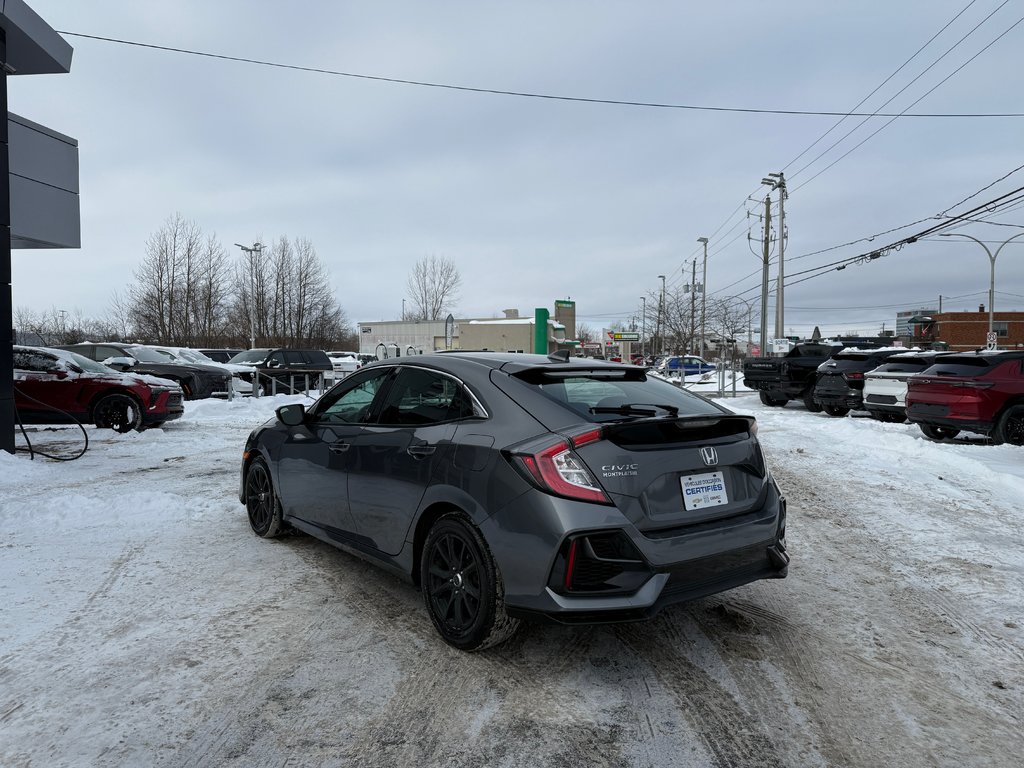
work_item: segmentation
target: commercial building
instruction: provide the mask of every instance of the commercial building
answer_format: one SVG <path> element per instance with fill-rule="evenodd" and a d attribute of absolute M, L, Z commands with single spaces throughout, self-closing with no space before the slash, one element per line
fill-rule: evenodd
<path fill-rule="evenodd" d="M 521 316 L 518 309 L 505 309 L 501 318 L 469 318 L 453 319 L 449 341 L 449 329 L 446 321 L 382 321 L 357 323 L 360 337 L 359 353 L 387 357 L 404 356 L 451 349 L 484 350 L 527 353 L 538 352 L 548 354 L 566 349 L 574 355 L 579 346 L 579 341 L 575 339 L 575 303 L 568 300 L 555 301 L 555 317 L 551 318 L 546 308 L 537 308 L 531 316 Z"/>
<path fill-rule="evenodd" d="M 950 350 L 970 350 L 986 347 L 989 322 L 989 317 L 983 306 L 976 312 L 950 312 L 933 314 L 931 327 L 925 326 L 924 331 L 930 334 L 933 340 L 945 342 Z M 996 344 L 999 349 L 1018 348 L 1024 346 L 1024 312 L 997 312 L 993 314 L 992 328 L 996 338 Z"/>

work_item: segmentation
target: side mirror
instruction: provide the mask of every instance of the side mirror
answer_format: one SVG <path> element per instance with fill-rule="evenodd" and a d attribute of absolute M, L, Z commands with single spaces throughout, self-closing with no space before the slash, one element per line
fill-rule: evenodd
<path fill-rule="evenodd" d="M 304 423 L 305 409 L 303 404 L 298 403 L 281 406 L 275 412 L 278 419 L 282 424 L 291 427 L 299 426 Z"/>
<path fill-rule="evenodd" d="M 277 368 L 281 367 L 281 363 L 276 359 L 272 359 L 267 362 L 267 368 Z"/>
<path fill-rule="evenodd" d="M 103 364 L 118 370 L 124 371 L 130 368 L 135 364 L 136 360 L 133 358 L 124 356 L 126 357 L 111 357 L 101 362 Z"/>

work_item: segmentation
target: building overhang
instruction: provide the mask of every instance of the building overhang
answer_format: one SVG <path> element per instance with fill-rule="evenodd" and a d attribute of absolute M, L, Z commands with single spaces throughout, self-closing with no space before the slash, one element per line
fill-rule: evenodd
<path fill-rule="evenodd" d="M 13 75 L 40 74 L 64 74 L 70 71 L 73 51 L 72 47 L 22 0 L 0 0 L 0 27 L 5 31 L 7 51 L 6 64 L 13 70 L 8 73 Z"/>

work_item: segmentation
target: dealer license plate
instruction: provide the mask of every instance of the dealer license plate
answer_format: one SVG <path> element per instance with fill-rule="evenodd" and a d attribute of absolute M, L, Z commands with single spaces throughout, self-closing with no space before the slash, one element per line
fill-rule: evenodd
<path fill-rule="evenodd" d="M 728 500 L 723 471 L 712 472 L 681 477 L 681 483 L 685 510 L 690 511 L 699 510 L 709 507 L 727 504 Z"/>

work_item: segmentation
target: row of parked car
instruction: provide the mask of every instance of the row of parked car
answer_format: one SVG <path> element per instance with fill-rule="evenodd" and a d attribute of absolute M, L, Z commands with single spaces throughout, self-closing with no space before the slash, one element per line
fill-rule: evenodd
<path fill-rule="evenodd" d="M 872 349 L 836 348 L 835 353 L 816 367 L 812 388 L 803 389 L 803 400 L 808 409 L 837 417 L 845 416 L 852 410 L 866 410 L 873 418 L 896 423 L 915 422 L 927 437 L 934 440 L 951 439 L 965 431 L 987 436 L 997 443 L 1024 445 L 1024 350 L 956 352 L 910 351 L 900 348 Z M 788 400 L 778 387 L 771 388 L 755 375 L 751 379 L 766 405 L 784 405 Z"/>
<path fill-rule="evenodd" d="M 155 345 L 92 342 L 50 348 L 21 346 L 14 347 L 14 378 L 15 404 L 22 424 L 82 422 L 125 432 L 159 425 L 183 415 L 183 400 L 268 394 L 322 389 L 356 370 L 363 362 L 353 353 L 333 353 L 334 358 L 319 350 L 274 349 L 266 348 L 247 350 L 214 349 L 205 350 Z"/>

